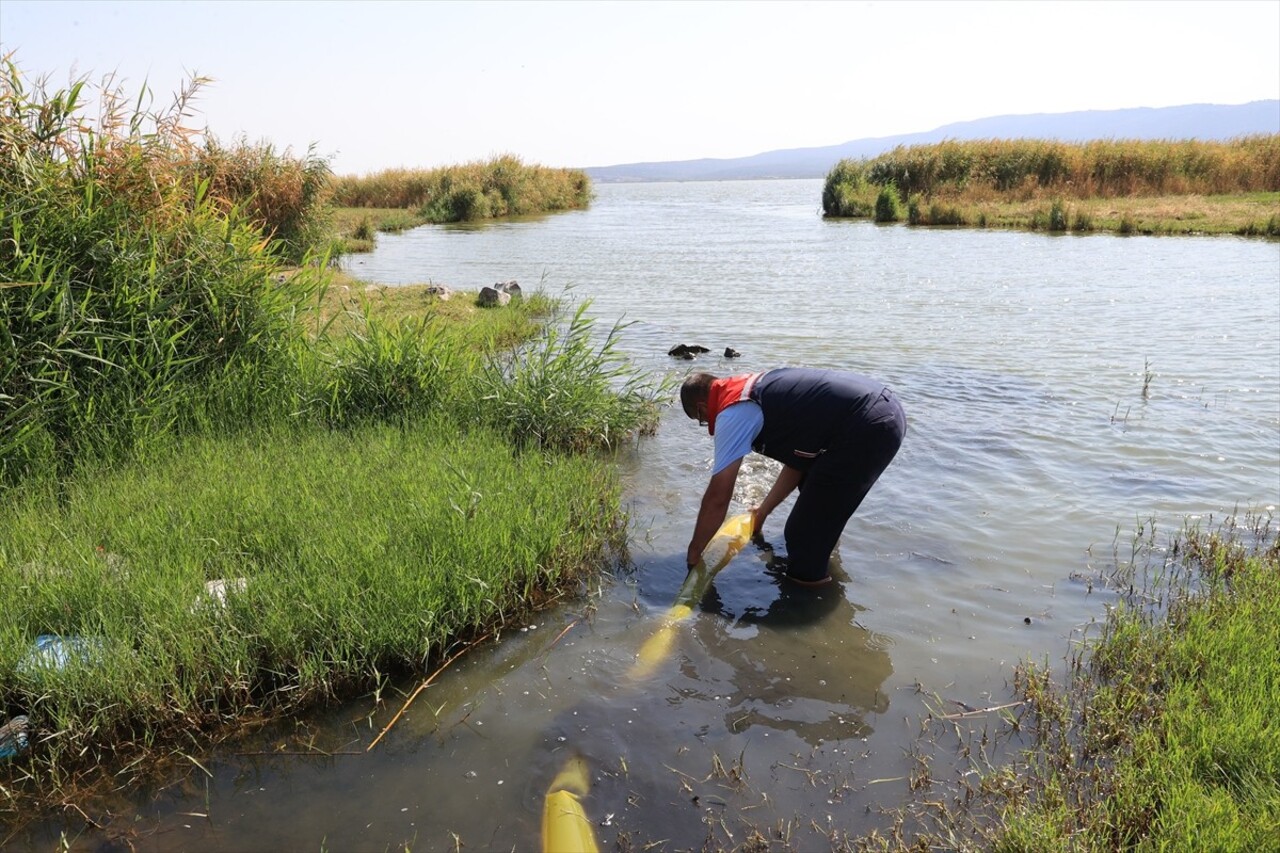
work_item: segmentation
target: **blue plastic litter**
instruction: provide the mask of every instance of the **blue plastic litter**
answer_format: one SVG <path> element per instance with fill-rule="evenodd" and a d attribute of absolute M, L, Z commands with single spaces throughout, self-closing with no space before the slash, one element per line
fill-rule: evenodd
<path fill-rule="evenodd" d="M 28 747 L 28 718 L 24 716 L 19 716 L 14 718 L 0 727 L 0 760 L 9 759 L 25 751 Z"/>
<path fill-rule="evenodd" d="M 98 642 L 79 637 L 64 637 L 57 635 L 39 635 L 36 640 L 32 649 L 23 659 L 19 665 L 20 670 L 29 671 L 35 669 L 45 670 L 65 668 L 70 662 L 89 662 L 94 652 L 101 646 Z"/>

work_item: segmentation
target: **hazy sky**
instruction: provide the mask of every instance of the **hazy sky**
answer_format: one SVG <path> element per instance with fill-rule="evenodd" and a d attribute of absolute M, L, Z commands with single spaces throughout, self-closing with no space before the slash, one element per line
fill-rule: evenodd
<path fill-rule="evenodd" d="M 0 0 L 0 45 L 28 75 L 64 85 L 74 74 L 95 81 L 114 70 L 135 95 L 145 81 L 162 103 L 193 73 L 214 78 L 201 95 L 197 123 L 225 141 L 241 136 L 303 151 L 313 142 L 339 174 L 460 163 L 506 153 L 553 167 L 750 155 L 774 149 L 829 145 L 856 139 L 929 130 L 948 123 L 1000 115 L 1206 103 L 1233 104 L 1280 97 L 1280 0 L 1013 2 L 588 2 L 157 2 L 75 2 Z"/>

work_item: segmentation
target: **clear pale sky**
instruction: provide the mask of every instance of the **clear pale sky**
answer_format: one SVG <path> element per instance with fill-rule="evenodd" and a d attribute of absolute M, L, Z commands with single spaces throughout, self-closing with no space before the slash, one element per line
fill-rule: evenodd
<path fill-rule="evenodd" d="M 47 75 L 56 86 L 83 75 L 96 82 L 113 70 L 135 95 L 145 82 L 161 104 L 194 73 L 214 78 L 199 99 L 196 125 L 227 141 L 243 136 L 302 152 L 313 142 L 339 174 L 462 163 L 510 152 L 533 164 L 580 167 L 712 157 L 723 158 L 934 129 L 943 124 L 1000 115 L 1206 103 L 1233 104 L 1280 97 L 1280 0 L 1216 0 L 932 2 L 589 2 L 237 2 L 109 2 L 0 0 L 0 46 L 31 79 Z"/>

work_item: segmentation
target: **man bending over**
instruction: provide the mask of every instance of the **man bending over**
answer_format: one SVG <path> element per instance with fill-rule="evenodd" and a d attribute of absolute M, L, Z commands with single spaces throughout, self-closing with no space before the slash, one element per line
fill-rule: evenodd
<path fill-rule="evenodd" d="M 691 373 L 681 387 L 681 403 L 687 416 L 707 426 L 715 447 L 712 475 L 702 499 L 686 561 L 691 569 L 725 518 L 742 459 L 752 450 L 782 463 L 782 469 L 761 505 L 753 509 L 754 532 L 759 535 L 769 514 L 797 488 L 801 490 L 784 528 L 787 556 L 782 564 L 786 578 L 808 586 L 830 582 L 828 563 L 846 524 L 897 452 L 906 433 L 905 413 L 891 390 L 869 377 L 847 372 L 801 368 L 784 368 L 720 379 L 708 373 Z"/>

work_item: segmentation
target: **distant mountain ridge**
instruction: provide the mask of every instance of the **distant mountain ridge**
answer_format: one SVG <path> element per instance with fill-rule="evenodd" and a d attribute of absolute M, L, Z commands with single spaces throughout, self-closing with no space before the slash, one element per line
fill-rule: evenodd
<path fill-rule="evenodd" d="M 636 163 L 583 169 L 593 180 L 604 183 L 617 182 L 723 180 L 771 178 L 823 178 L 840 159 L 874 157 L 897 146 L 935 143 L 948 140 L 1040 138 L 1074 142 L 1098 139 L 1183 139 L 1224 140 L 1246 135 L 1280 133 L 1280 100 L 1262 100 L 1239 105 L 1196 104 L 1172 107 L 1000 116 L 949 124 L 930 131 L 857 140 L 830 146 L 776 150 L 739 158 Z"/>

